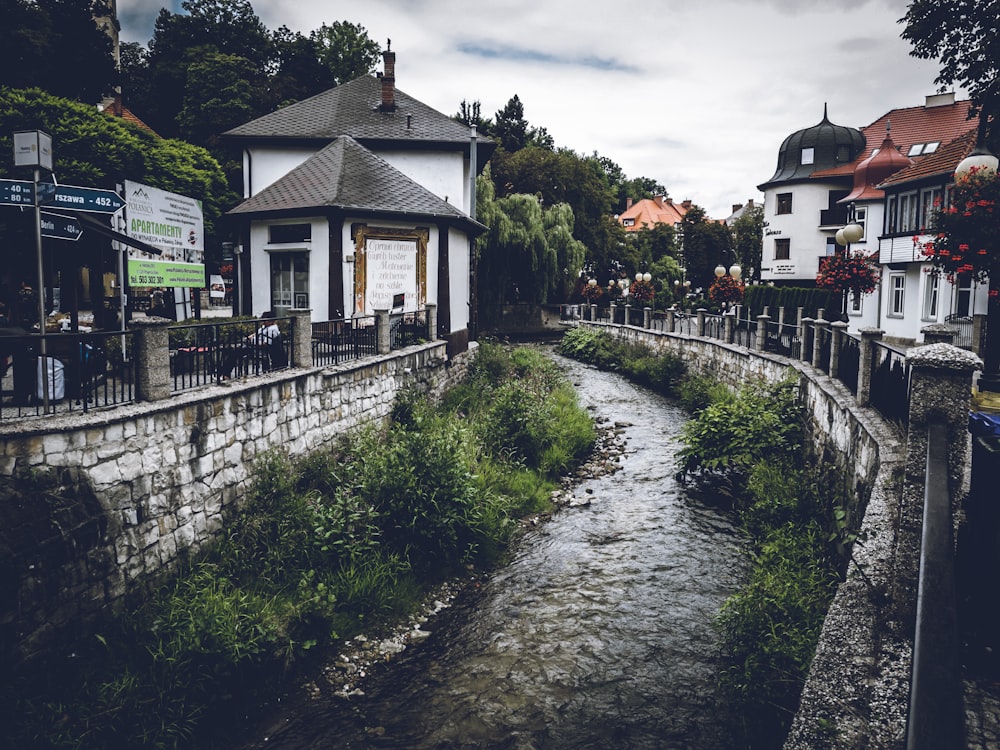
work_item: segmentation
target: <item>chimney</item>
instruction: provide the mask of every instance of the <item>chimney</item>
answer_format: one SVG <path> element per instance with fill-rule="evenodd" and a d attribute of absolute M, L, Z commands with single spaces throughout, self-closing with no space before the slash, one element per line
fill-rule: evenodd
<path fill-rule="evenodd" d="M 681 204 L 682 207 L 686 210 L 691 208 L 692 204 L 692 200 L 690 199 L 685 199 Z"/>
<path fill-rule="evenodd" d="M 390 112 L 396 109 L 394 96 L 395 92 L 395 80 L 394 73 L 395 53 L 391 52 L 391 39 L 387 39 L 387 51 L 383 52 L 384 72 L 381 78 L 381 100 L 380 109 L 385 112 Z"/>
<path fill-rule="evenodd" d="M 661 208 L 663 207 L 664 196 L 654 196 L 654 201 L 657 206 Z"/>
<path fill-rule="evenodd" d="M 633 199 L 631 198 L 626 198 L 626 211 L 628 210 L 632 207 L 633 203 Z"/>
<path fill-rule="evenodd" d="M 734 214 L 740 211 L 741 208 L 743 208 L 742 204 L 732 204 L 732 209 L 731 213 Z"/>
<path fill-rule="evenodd" d="M 955 96 L 954 92 L 942 93 L 944 94 L 928 95 L 925 98 L 925 109 L 942 106 L 953 105 L 955 102 Z"/>

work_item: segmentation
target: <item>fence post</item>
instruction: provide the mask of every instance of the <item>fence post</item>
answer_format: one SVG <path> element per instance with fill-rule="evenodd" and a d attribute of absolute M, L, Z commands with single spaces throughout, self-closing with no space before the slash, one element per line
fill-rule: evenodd
<path fill-rule="evenodd" d="M 598 309 L 597 303 L 593 303 L 589 305 L 590 317 L 590 322 L 596 322 L 598 318 L 597 307 Z"/>
<path fill-rule="evenodd" d="M 631 324 L 630 313 L 631 305 L 627 303 L 623 307 L 624 311 L 623 322 L 626 326 Z"/>
<path fill-rule="evenodd" d="M 697 336 L 704 339 L 705 333 L 705 326 L 707 309 L 703 308 L 699 308 L 697 311 Z"/>
<path fill-rule="evenodd" d="M 805 362 L 809 362 L 813 359 L 814 319 L 809 317 L 803 317 L 800 322 L 800 340 L 801 344 L 800 357 L 801 361 Z"/>
<path fill-rule="evenodd" d="M 643 328 L 648 329 L 652 328 L 652 319 L 653 309 L 650 307 L 643 307 Z"/>
<path fill-rule="evenodd" d="M 943 342 L 912 348 L 906 356 L 910 371 L 910 392 L 906 442 L 905 471 L 897 534 L 896 590 L 891 593 L 901 622 L 915 624 L 907 747 L 911 750 L 961 748 L 962 718 L 952 532 L 952 511 L 957 508 L 964 491 L 964 471 L 968 461 L 968 427 L 970 394 L 974 371 L 983 367 L 978 356 Z M 919 560 L 911 551 L 920 550 Z"/>
<path fill-rule="evenodd" d="M 770 316 L 766 314 L 757 316 L 757 332 L 755 346 L 755 350 L 759 352 L 766 351 L 767 332 Z"/>
<path fill-rule="evenodd" d="M 669 308 L 666 312 L 667 317 L 667 321 L 666 325 L 667 331 L 672 333 L 675 332 L 675 323 L 676 325 L 675 311 Z"/>
<path fill-rule="evenodd" d="M 924 337 L 924 344 L 941 343 L 952 344 L 957 333 L 955 329 L 945 324 L 938 323 L 926 326 L 920 329 Z"/>
<path fill-rule="evenodd" d="M 134 331 L 136 394 L 137 400 L 154 401 L 166 399 L 171 395 L 169 345 L 168 327 L 172 322 L 165 318 L 151 317 L 137 318 L 129 322 L 129 328 Z"/>
<path fill-rule="evenodd" d="M 734 334 L 735 328 L 734 323 L 736 316 L 734 310 L 734 314 L 724 316 L 724 341 L 728 344 L 732 344 L 734 339 Z"/>
<path fill-rule="evenodd" d="M 437 340 L 437 305 L 432 303 L 427 303 L 425 307 L 427 311 L 427 335 L 428 341 L 433 341 Z"/>
<path fill-rule="evenodd" d="M 977 314 L 973 316 L 973 329 L 972 350 L 981 357 L 984 355 L 984 333 L 987 316 L 983 314 Z"/>
<path fill-rule="evenodd" d="M 312 367 L 313 363 L 312 354 L 312 332 L 311 309 L 305 308 L 294 308 L 289 311 L 289 316 L 293 319 L 292 352 L 291 364 L 296 367 Z"/>
<path fill-rule="evenodd" d="M 856 400 L 860 406 L 868 406 L 870 402 L 874 349 L 874 343 L 881 340 L 884 333 L 882 329 L 865 327 L 859 331 L 861 337 L 858 380 Z"/>
<path fill-rule="evenodd" d="M 842 321 L 836 321 L 831 324 L 832 333 L 829 374 L 831 378 L 837 378 L 839 373 L 839 362 L 842 343 L 848 327 L 848 324 Z"/>
<path fill-rule="evenodd" d="M 382 355 L 387 354 L 391 351 L 390 328 L 390 314 L 388 310 L 375 310 L 376 324 L 376 353 Z"/>
<path fill-rule="evenodd" d="M 815 332 L 813 342 L 812 363 L 813 367 L 820 369 L 822 364 L 822 348 L 825 337 L 829 336 L 829 321 L 822 319 L 817 319 L 814 323 Z"/>

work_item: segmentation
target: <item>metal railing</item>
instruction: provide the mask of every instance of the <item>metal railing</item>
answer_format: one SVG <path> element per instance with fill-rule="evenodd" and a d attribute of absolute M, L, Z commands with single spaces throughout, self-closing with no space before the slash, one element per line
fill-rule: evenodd
<path fill-rule="evenodd" d="M 954 329 L 956 333 L 952 341 L 954 346 L 970 350 L 974 350 L 974 322 L 971 316 L 948 315 L 945 320 L 945 325 Z"/>
<path fill-rule="evenodd" d="M 875 342 L 873 347 L 870 403 L 887 420 L 896 424 L 905 423 L 909 413 L 909 369 L 904 352 L 896 349 L 882 342 Z"/>
<path fill-rule="evenodd" d="M 859 339 L 853 336 L 846 334 L 840 337 L 839 358 L 837 377 L 842 383 L 850 389 L 853 394 L 857 395 L 861 355 L 861 343 Z"/>
<path fill-rule="evenodd" d="M 44 364 L 40 356 L 41 342 L 38 333 L 0 337 L 0 360 L 2 364 L 2 389 L 0 393 L 0 420 L 87 411 L 92 409 L 129 403 L 135 399 L 134 384 L 133 334 L 128 332 L 46 333 Z"/>
<path fill-rule="evenodd" d="M 421 343 L 430 339 L 428 328 L 428 316 L 425 310 L 393 314 L 390 320 L 390 349 L 394 350 Z"/>
<path fill-rule="evenodd" d="M 377 351 L 377 331 L 376 318 L 371 315 L 313 323 L 311 340 L 313 360 L 314 365 L 321 366 L 334 365 L 347 361 L 375 355 Z"/>
<path fill-rule="evenodd" d="M 172 391 L 176 393 L 209 384 L 286 368 L 291 361 L 291 350 L 294 326 L 294 318 L 283 318 L 271 321 L 246 319 L 216 323 L 173 326 L 168 327 L 170 366 Z M 276 323 L 282 335 L 272 340 L 258 333 L 263 325 Z"/>

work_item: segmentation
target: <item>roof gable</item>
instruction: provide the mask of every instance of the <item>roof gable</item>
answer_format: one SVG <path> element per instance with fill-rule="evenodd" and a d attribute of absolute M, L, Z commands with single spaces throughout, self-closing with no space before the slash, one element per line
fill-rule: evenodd
<path fill-rule="evenodd" d="M 618 220 L 623 226 L 627 220 L 634 220 L 634 224 L 625 228 L 635 231 L 645 226 L 651 227 L 659 223 L 667 224 L 672 226 L 680 222 L 690 206 L 690 202 L 686 201 L 681 204 L 675 204 L 671 199 L 659 196 L 653 199 L 642 199 L 634 203 L 624 212 L 619 215 Z"/>
<path fill-rule="evenodd" d="M 348 136 L 341 136 L 277 181 L 229 211 L 230 215 L 255 215 L 316 209 L 333 208 L 362 213 L 405 214 L 452 219 L 473 222 L 465 214 L 408 177 Z"/>
<path fill-rule="evenodd" d="M 380 106 L 382 99 L 381 79 L 371 74 L 359 78 L 280 109 L 232 129 L 222 135 L 231 139 L 328 141 L 346 134 L 359 142 L 446 143 L 468 145 L 470 138 L 470 128 L 395 88 L 395 108 L 388 111 Z M 494 142 L 479 135 L 476 141 L 488 147 Z"/>

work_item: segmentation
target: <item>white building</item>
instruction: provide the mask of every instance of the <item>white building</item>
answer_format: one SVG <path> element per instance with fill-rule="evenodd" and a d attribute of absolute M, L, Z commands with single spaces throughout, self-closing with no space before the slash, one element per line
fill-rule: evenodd
<path fill-rule="evenodd" d="M 466 126 L 395 89 L 395 52 L 385 51 L 383 75 L 367 75 L 228 131 L 224 136 L 243 147 L 244 201 L 229 212 L 240 236 L 244 313 L 310 307 L 314 321 L 373 314 L 376 309 L 418 310 L 428 303 L 437 304 L 439 333 L 462 350 L 468 339 L 475 307 L 472 259 L 472 240 L 486 228 L 474 220 L 474 180 L 493 151 L 493 141 L 473 135 Z"/>

